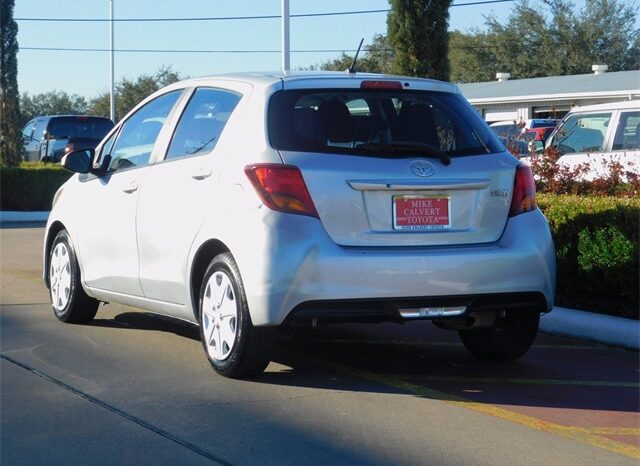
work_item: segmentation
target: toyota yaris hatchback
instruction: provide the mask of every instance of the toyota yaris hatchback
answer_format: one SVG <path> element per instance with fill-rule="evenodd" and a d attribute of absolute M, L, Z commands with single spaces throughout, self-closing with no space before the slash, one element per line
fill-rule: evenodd
<path fill-rule="evenodd" d="M 531 172 L 508 153 L 452 84 L 430 80 L 380 75 L 327 73 L 238 74 L 178 82 L 153 94 L 131 111 L 94 150 L 70 152 L 61 163 L 76 174 L 57 192 L 47 226 L 44 249 L 45 282 L 49 288 L 55 315 L 64 322 L 85 322 L 94 318 L 100 302 L 116 302 L 198 323 L 206 355 L 216 371 L 231 378 L 257 374 L 267 366 L 274 330 L 281 325 L 314 325 L 330 322 L 431 320 L 440 327 L 456 330 L 471 353 L 483 359 L 508 360 L 523 356 L 535 339 L 540 314 L 552 309 L 555 283 L 554 249 L 547 222 L 537 207 Z"/>

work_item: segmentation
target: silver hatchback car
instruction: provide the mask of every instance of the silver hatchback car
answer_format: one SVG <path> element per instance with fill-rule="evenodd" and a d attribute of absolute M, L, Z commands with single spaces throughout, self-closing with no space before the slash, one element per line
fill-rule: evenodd
<path fill-rule="evenodd" d="M 46 230 L 44 249 L 44 277 L 57 318 L 66 322 L 87 322 L 95 316 L 100 302 L 115 302 L 198 323 L 206 355 L 217 373 L 230 377 L 248 377 L 266 368 L 275 328 L 284 325 L 315 325 L 327 322 L 432 320 L 438 326 L 458 331 L 468 351 L 483 359 L 506 360 L 520 357 L 529 349 L 537 332 L 540 314 L 552 309 L 555 289 L 555 254 L 547 221 L 537 207 L 532 173 L 507 152 L 453 84 L 424 79 L 354 73 L 234 74 L 188 80 L 163 88 L 140 103 L 93 149 L 66 154 L 61 165 L 77 173 L 56 193 Z"/>

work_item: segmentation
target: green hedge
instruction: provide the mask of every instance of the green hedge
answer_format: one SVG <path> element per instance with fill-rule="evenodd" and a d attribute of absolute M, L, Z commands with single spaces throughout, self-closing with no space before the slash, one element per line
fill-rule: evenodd
<path fill-rule="evenodd" d="M 576 308 L 639 319 L 640 274 L 639 268 L 640 198 L 624 198 L 538 194 L 538 204 L 550 223 L 556 247 L 558 279 L 557 304 Z"/>
<path fill-rule="evenodd" d="M 58 165 L 52 164 L 45 164 L 38 162 L 23 162 L 17 167 L 0 167 L 0 210 L 7 211 L 47 211 L 51 209 L 52 199 L 57 190 L 72 174 Z"/>

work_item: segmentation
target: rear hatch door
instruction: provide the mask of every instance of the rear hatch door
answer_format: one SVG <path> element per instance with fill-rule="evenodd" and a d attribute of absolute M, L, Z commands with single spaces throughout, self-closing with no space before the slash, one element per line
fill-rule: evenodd
<path fill-rule="evenodd" d="M 436 161 L 419 158 L 388 158 L 335 155 L 282 151 L 284 162 L 300 168 L 325 230 L 335 243 L 345 246 L 434 246 L 485 243 L 497 241 L 503 232 L 509 212 L 516 163 L 514 159 L 506 154 L 494 154 L 456 158 L 448 167 Z M 428 178 L 415 173 L 431 173 Z"/>
<path fill-rule="evenodd" d="M 415 89 L 415 83 L 388 81 L 364 81 L 359 88 L 333 88 L 314 81 L 314 88 L 296 88 L 279 91 L 272 96 L 269 104 L 268 129 L 271 144 L 279 151 L 284 162 L 300 168 L 321 220 L 327 232 L 336 243 L 345 246 L 431 246 L 487 243 L 496 241 L 502 234 L 508 217 L 517 160 L 508 154 L 492 132 L 455 88 L 446 88 L 436 82 L 433 89 Z"/>

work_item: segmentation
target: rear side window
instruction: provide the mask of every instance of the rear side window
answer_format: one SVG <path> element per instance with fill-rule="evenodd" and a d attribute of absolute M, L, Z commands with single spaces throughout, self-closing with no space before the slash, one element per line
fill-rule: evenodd
<path fill-rule="evenodd" d="M 562 154 L 582 153 L 587 152 L 602 151 L 605 138 L 611 117 L 611 112 L 606 113 L 588 114 L 589 115 L 576 114 L 567 118 L 554 137 L 554 143 Z"/>
<path fill-rule="evenodd" d="M 636 150 L 640 149 L 640 111 L 634 111 L 630 112 L 622 112 L 616 133 L 613 146 L 613 150 Z"/>
<path fill-rule="evenodd" d="M 368 155 L 393 156 L 398 148 L 431 146 L 452 156 L 502 152 L 504 148 L 474 110 L 470 106 L 462 96 L 452 93 L 421 91 L 362 89 L 312 89 L 276 92 L 270 99 L 268 113 L 268 127 L 270 142 L 276 149 L 297 151 Z"/>
<path fill-rule="evenodd" d="M 47 129 L 49 137 L 53 139 L 84 139 L 101 140 L 110 130 L 114 125 L 110 120 L 103 118 L 87 117 L 82 116 L 78 117 L 67 117 L 51 118 Z"/>
<path fill-rule="evenodd" d="M 200 88 L 195 91 L 181 117 L 174 134 L 165 159 L 170 159 L 207 153 L 213 150 L 231 114 L 242 96 L 233 92 L 216 89 Z"/>

